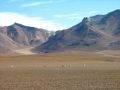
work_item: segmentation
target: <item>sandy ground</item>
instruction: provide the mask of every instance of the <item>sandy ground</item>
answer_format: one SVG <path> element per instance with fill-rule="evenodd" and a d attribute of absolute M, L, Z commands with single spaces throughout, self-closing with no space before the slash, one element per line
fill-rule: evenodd
<path fill-rule="evenodd" d="M 111 56 L 109 55 L 114 56 L 120 56 L 120 50 L 105 50 L 97 52 L 96 53 L 104 55 L 106 55 Z"/>
<path fill-rule="evenodd" d="M 30 50 L 34 48 L 33 47 L 29 47 L 27 48 L 26 48 L 14 50 L 14 52 L 22 55 L 32 55 L 37 53 L 34 53 Z"/>
<path fill-rule="evenodd" d="M 56 55 L 53 54 L 49 55 L 44 55 L 20 56 L 16 56 L 0 57 L 0 90 L 120 90 L 120 57 L 108 57 L 97 55 L 96 56 L 87 54 L 70 54 L 62 55 L 64 54 L 59 55 L 55 54 Z"/>

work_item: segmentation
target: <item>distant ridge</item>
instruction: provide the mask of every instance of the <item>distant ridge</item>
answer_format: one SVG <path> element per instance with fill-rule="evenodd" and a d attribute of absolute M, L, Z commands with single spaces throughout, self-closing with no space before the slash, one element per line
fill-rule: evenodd
<path fill-rule="evenodd" d="M 26 26 L 23 25 L 18 23 L 14 23 L 13 25 L 2 27 L 0 29 L 0 53 L 6 53 L 14 51 L 16 49 L 18 49 L 28 47 L 34 47 L 40 45 L 46 41 L 47 41 L 49 36 L 50 36 L 50 32 L 44 29 L 39 29 L 34 27 Z"/>
<path fill-rule="evenodd" d="M 56 32 L 56 34 L 48 39 L 48 41 L 39 46 L 34 49 L 34 51 L 39 52 L 43 52 L 47 53 L 52 52 L 56 52 L 68 50 L 78 50 L 92 51 L 109 50 L 113 50 L 120 49 L 120 9 L 115 10 L 105 15 L 98 15 L 90 17 L 87 17 L 83 19 L 80 23 L 68 29 Z"/>
<path fill-rule="evenodd" d="M 14 23 L 13 25 L 8 26 L 0 27 L 0 54 L 10 53 L 14 53 L 15 50 L 19 51 L 18 49 L 28 48 L 26 49 L 29 50 L 29 46 L 31 49 L 31 47 L 35 49 L 31 50 L 38 53 L 63 52 L 64 51 L 69 51 L 93 51 L 112 50 L 120 50 L 120 9 L 118 9 L 116 10 L 111 12 L 105 15 L 97 15 L 90 17 L 86 17 L 79 23 L 78 24 L 67 29 L 55 32 L 51 32 L 44 29 L 27 26 L 18 23 Z"/>

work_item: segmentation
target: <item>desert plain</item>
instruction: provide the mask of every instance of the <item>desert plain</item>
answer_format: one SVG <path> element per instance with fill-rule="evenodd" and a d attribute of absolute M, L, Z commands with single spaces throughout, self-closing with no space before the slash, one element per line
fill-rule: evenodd
<path fill-rule="evenodd" d="M 118 55 L 109 54 L 93 53 L 82 53 L 78 52 L 80 53 L 54 53 L 49 54 L 31 55 L 25 55 L 5 56 L 0 56 L 0 90 L 120 90 L 120 56 Z"/>

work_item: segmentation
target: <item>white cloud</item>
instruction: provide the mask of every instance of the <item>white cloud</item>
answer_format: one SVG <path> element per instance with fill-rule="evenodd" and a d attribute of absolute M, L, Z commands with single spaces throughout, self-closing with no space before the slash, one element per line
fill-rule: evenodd
<path fill-rule="evenodd" d="M 95 11 L 83 12 L 81 12 L 77 11 L 77 12 L 65 14 L 59 14 L 52 16 L 56 18 L 61 18 L 74 19 L 78 19 L 82 20 L 84 17 L 88 17 L 94 15 L 95 15 L 99 12 Z"/>
<path fill-rule="evenodd" d="M 49 0 L 45 1 L 39 1 L 35 2 L 37 1 L 25 3 L 20 6 L 22 7 L 33 7 L 41 5 L 46 5 L 50 4 L 63 2 L 68 1 L 66 0 Z"/>
<path fill-rule="evenodd" d="M 20 5 L 23 7 L 29 7 L 38 6 L 42 4 L 41 2 L 31 2 L 33 3 L 28 3 Z"/>
<path fill-rule="evenodd" d="M 54 22 L 49 20 L 45 20 L 44 18 L 40 17 L 33 17 L 19 14 L 19 13 L 5 12 L 0 12 L 0 26 L 8 26 L 16 22 L 24 25 L 31 26 L 39 28 L 41 28 L 49 30 L 55 30 L 53 31 L 58 30 L 64 29 L 64 27 Z"/>
<path fill-rule="evenodd" d="M 21 5 L 21 7 L 32 7 L 42 5 L 51 4 L 55 2 L 56 1 L 50 0 L 49 1 L 45 1 L 33 2 L 26 3 Z"/>
<path fill-rule="evenodd" d="M 77 13 L 74 13 L 70 14 L 63 14 L 55 15 L 53 16 L 57 18 L 61 18 L 74 19 L 82 19 L 81 15 Z"/>

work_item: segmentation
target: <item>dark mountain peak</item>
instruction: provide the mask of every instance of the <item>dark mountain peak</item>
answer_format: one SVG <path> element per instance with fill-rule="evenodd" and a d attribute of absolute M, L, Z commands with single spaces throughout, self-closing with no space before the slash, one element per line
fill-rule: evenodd
<path fill-rule="evenodd" d="M 39 29 L 34 27 L 24 25 L 19 23 L 16 23 L 16 22 L 12 25 L 10 26 L 18 26 L 23 28 L 34 29 Z"/>
<path fill-rule="evenodd" d="M 91 20 L 87 17 L 84 17 L 82 21 L 84 23 L 86 23 L 90 21 Z"/>
<path fill-rule="evenodd" d="M 79 29 L 82 25 L 83 26 L 87 27 L 87 25 L 90 21 L 90 19 L 88 17 L 84 17 L 82 21 L 82 22 L 79 23 L 69 28 L 68 30 L 73 30 L 73 31 L 77 29 L 78 31 L 78 27 Z"/>
<path fill-rule="evenodd" d="M 16 22 L 11 26 L 16 26 L 14 25 L 19 26 L 23 26 L 21 27 L 25 26 L 19 23 L 16 23 Z"/>
<path fill-rule="evenodd" d="M 54 52 L 68 50 L 96 50 L 114 49 L 114 46 L 119 49 L 119 43 L 120 39 L 118 34 L 118 36 L 113 33 L 115 32 L 119 33 L 120 23 L 120 11 L 119 9 L 104 15 L 98 15 L 90 17 L 85 17 L 81 22 L 76 25 L 75 25 L 70 28 L 56 33 L 55 35 L 48 39 L 49 40 L 40 46 L 35 48 L 35 51 L 42 52 Z M 112 42 L 112 46 L 111 44 Z"/>
<path fill-rule="evenodd" d="M 21 45 L 30 46 L 35 46 L 39 45 L 47 40 L 50 35 L 48 31 L 43 29 L 36 28 L 36 27 L 27 26 L 17 23 L 15 23 L 11 25 L 6 27 L 6 32 L 4 28 L 4 31 L 7 35 L 9 38 L 18 43 Z"/>
<path fill-rule="evenodd" d="M 15 22 L 13 25 L 20 25 L 20 24 Z"/>

